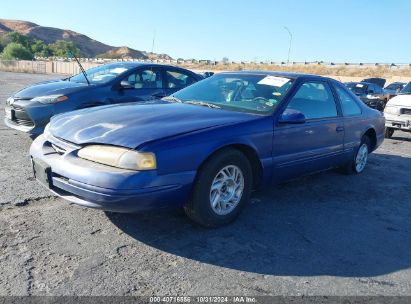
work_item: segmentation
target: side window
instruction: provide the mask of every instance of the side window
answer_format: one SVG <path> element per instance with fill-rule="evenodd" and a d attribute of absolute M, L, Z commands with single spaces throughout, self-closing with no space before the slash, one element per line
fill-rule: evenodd
<path fill-rule="evenodd" d="M 167 70 L 166 72 L 167 84 L 167 88 L 172 89 L 181 89 L 194 83 L 196 80 L 191 76 L 181 72 L 172 70 Z"/>
<path fill-rule="evenodd" d="M 335 89 L 337 93 L 338 98 L 339 98 L 342 109 L 343 115 L 346 116 L 352 116 L 359 115 L 362 113 L 361 109 L 351 95 L 338 85 L 335 85 Z"/>
<path fill-rule="evenodd" d="M 162 82 L 161 71 L 157 69 L 147 69 L 145 70 L 139 70 L 132 74 L 128 76 L 125 80 L 126 80 L 136 88 L 134 89 L 161 89 L 163 86 Z"/>
<path fill-rule="evenodd" d="M 287 108 L 297 110 L 304 114 L 307 119 L 316 119 L 332 117 L 337 117 L 337 111 L 336 106 L 331 90 L 327 83 L 313 82 L 308 82 L 301 85 L 297 92 L 291 100 Z"/>

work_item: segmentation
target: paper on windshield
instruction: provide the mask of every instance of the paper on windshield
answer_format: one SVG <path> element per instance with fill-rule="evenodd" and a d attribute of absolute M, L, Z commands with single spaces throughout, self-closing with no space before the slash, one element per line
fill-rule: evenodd
<path fill-rule="evenodd" d="M 120 74 L 124 72 L 128 70 L 125 68 L 118 67 L 113 69 L 109 72 L 111 73 L 118 74 Z"/>
<path fill-rule="evenodd" d="M 361 88 L 365 86 L 362 84 L 357 84 L 356 87 Z"/>
<path fill-rule="evenodd" d="M 262 85 L 266 85 L 278 87 L 281 87 L 291 80 L 290 79 L 282 77 L 270 76 L 266 76 L 266 77 L 259 81 L 258 84 Z"/>

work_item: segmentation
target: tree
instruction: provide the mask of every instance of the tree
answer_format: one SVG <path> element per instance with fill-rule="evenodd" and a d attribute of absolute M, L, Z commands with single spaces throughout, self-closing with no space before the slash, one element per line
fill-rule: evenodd
<path fill-rule="evenodd" d="M 38 40 L 35 41 L 35 42 L 31 44 L 31 50 L 34 55 L 41 57 L 48 57 L 52 55 L 52 52 L 49 46 L 44 43 L 44 41 Z"/>
<path fill-rule="evenodd" d="M 222 60 L 222 61 L 224 64 L 228 64 L 229 62 L 229 58 L 228 57 L 224 57 Z"/>
<path fill-rule="evenodd" d="M 4 44 L 6 45 L 10 43 L 15 43 L 20 44 L 25 47 L 28 48 L 29 48 L 30 40 L 26 35 L 21 34 L 17 32 L 11 32 L 4 35 L 4 37 L 2 39 Z"/>
<path fill-rule="evenodd" d="M 33 59 L 33 55 L 29 49 L 18 43 L 12 42 L 7 45 L 2 52 L 0 57 L 4 60 L 11 60 L 15 59 L 26 60 L 31 60 Z"/>
<path fill-rule="evenodd" d="M 75 46 L 73 42 L 70 41 L 70 42 L 62 40 L 59 40 L 54 43 L 48 45 L 52 53 L 52 55 L 59 57 L 65 57 L 70 55 L 69 52 L 70 51 L 77 57 L 81 56 L 80 55 L 80 49 L 79 49 Z"/>

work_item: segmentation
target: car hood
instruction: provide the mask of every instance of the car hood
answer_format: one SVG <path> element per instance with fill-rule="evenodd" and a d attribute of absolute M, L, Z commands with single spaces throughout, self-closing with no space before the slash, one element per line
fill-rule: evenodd
<path fill-rule="evenodd" d="M 388 101 L 387 106 L 398 106 L 407 107 L 411 107 L 411 95 L 407 94 L 403 94 L 405 95 L 398 95 Z"/>
<path fill-rule="evenodd" d="M 186 104 L 154 104 L 128 103 L 130 104 L 105 106 L 81 110 L 55 116 L 51 121 L 48 130 L 53 136 L 78 145 L 95 143 L 127 147 L 133 149 L 138 147 L 145 143 L 213 127 L 232 124 L 261 118 L 261 116 L 218 109 L 211 109 L 206 107 Z"/>
<path fill-rule="evenodd" d="M 52 95 L 59 94 L 68 94 L 85 88 L 89 85 L 82 83 L 72 82 L 65 80 L 56 80 L 58 81 L 53 81 L 38 83 L 23 89 L 17 92 L 13 97 L 20 98 L 32 98 L 40 96 Z"/>

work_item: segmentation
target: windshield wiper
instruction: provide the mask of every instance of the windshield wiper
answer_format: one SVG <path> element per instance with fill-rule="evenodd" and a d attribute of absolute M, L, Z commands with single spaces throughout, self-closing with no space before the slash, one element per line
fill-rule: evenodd
<path fill-rule="evenodd" d="M 205 102 L 203 101 L 188 101 L 184 103 L 196 105 L 205 106 L 210 108 L 221 109 L 221 107 L 212 103 Z"/>
<path fill-rule="evenodd" d="M 179 98 L 172 96 L 168 96 L 161 99 L 169 102 L 182 103 L 182 99 L 181 101 Z"/>

